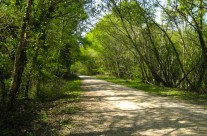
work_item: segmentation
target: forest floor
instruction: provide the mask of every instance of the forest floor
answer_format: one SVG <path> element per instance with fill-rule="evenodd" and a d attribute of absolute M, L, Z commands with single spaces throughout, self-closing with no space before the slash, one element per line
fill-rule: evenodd
<path fill-rule="evenodd" d="M 85 90 L 81 99 L 77 104 L 78 107 L 80 107 L 79 111 L 72 115 L 71 116 L 71 122 L 73 127 L 70 128 L 70 136 L 121 136 L 156 135 L 201 135 L 207 135 L 207 109 L 200 105 L 196 105 L 188 103 L 184 101 L 167 97 L 163 97 L 155 95 L 136 89 L 129 88 L 123 86 L 86 76 L 81 76 L 82 80 L 82 88 Z M 61 134 L 66 135 L 64 132 Z"/>

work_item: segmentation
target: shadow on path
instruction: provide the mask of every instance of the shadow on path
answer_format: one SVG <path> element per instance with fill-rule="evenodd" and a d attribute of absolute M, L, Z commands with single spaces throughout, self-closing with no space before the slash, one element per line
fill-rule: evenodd
<path fill-rule="evenodd" d="M 74 129 L 72 129 L 69 135 L 74 136 L 123 136 L 154 135 L 197 135 L 207 135 L 207 112 L 203 107 L 195 105 L 183 103 L 178 101 L 172 100 L 170 98 L 154 96 L 139 90 L 129 88 L 118 85 L 104 81 L 85 76 L 81 76 L 82 80 L 82 86 L 85 91 L 80 104 L 82 106 L 82 110 L 73 116 L 73 122 L 75 125 Z"/>

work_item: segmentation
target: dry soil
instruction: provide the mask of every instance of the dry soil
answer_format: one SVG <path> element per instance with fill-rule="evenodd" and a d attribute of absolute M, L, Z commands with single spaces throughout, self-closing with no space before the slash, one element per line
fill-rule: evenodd
<path fill-rule="evenodd" d="M 150 136 L 177 135 L 179 136 L 184 135 L 207 136 L 207 112 L 205 108 L 201 106 L 190 104 L 169 98 L 156 96 L 142 91 L 118 85 L 101 80 L 96 79 L 88 76 L 81 76 L 82 80 L 82 86 L 85 90 L 83 96 L 81 100 L 78 104 L 81 106 L 81 110 L 74 115 L 72 115 L 72 119 L 73 127 L 70 133 L 71 136 L 140 136 Z"/>

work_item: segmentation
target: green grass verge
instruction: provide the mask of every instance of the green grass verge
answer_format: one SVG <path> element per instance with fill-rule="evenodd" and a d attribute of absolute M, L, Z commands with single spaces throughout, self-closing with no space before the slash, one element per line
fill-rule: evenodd
<path fill-rule="evenodd" d="M 2 118 L 0 120 L 0 135 L 5 136 L 16 135 L 14 136 L 32 135 L 30 136 L 37 135 L 61 135 L 60 131 L 65 129 L 66 126 L 68 128 L 72 126 L 70 115 L 74 114 L 80 110 L 80 107 L 75 103 L 80 100 L 81 94 L 82 94 L 81 83 L 80 79 L 68 80 L 59 79 L 54 82 L 50 82 L 50 84 L 46 85 L 41 95 L 41 99 L 37 98 L 29 101 L 20 100 L 15 111 L 10 112 L 9 117 L 6 122 L 3 122 Z M 3 115 L 0 114 L 1 118 Z"/>
<path fill-rule="evenodd" d="M 96 76 L 97 78 L 105 80 L 109 82 L 112 82 L 117 84 L 122 85 L 129 87 L 134 88 L 145 91 L 146 92 L 153 94 L 160 95 L 158 96 L 170 97 L 187 101 L 188 102 L 195 104 L 203 105 L 207 106 L 207 94 L 198 94 L 196 93 L 183 90 L 181 90 L 174 88 L 160 87 L 153 85 L 146 84 L 140 81 L 141 80 L 134 81 L 136 80 L 129 80 L 119 79 L 114 77 L 106 76 L 102 76 L 98 75 L 100 76 Z"/>

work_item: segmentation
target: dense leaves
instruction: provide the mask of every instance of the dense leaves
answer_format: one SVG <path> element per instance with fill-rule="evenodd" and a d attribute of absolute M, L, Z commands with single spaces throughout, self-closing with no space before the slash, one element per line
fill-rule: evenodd
<path fill-rule="evenodd" d="M 102 67 L 98 69 L 103 69 L 102 73 L 107 73 L 118 77 L 127 78 L 140 78 L 145 82 L 170 87 L 177 87 L 201 93 L 207 92 L 206 76 L 207 78 L 206 55 L 206 33 L 205 29 L 207 25 L 205 20 L 206 10 L 205 11 L 206 4 L 203 0 L 191 1 L 182 1 L 184 0 L 169 1 L 165 3 L 158 1 L 128 1 L 124 0 L 120 2 L 109 0 L 107 5 L 112 9 L 111 13 L 106 15 L 86 37 L 95 45 L 87 47 L 94 49 L 98 55 L 88 59 L 91 59 L 103 62 L 93 67 Z M 96 50 L 97 46 L 102 50 Z"/>
<path fill-rule="evenodd" d="M 6 109 L 5 113 L 11 111 L 20 100 L 24 102 L 27 100 L 46 97 L 46 90 L 58 90 L 59 88 L 56 83 L 60 78 L 69 79 L 73 72 L 77 72 L 87 74 L 107 74 L 126 79 L 141 79 L 143 82 L 160 86 L 174 87 L 192 91 L 199 93 L 207 93 L 207 87 L 207 24 L 206 20 L 207 10 L 207 3 L 202 0 L 169 0 L 165 2 L 158 0 L 104 0 L 98 4 L 93 0 L 4 0 L 0 2 L 0 102 L 1 109 Z M 85 29 L 84 33 L 92 27 L 86 24 L 90 21 L 93 26 L 97 22 L 91 31 L 87 33 L 84 40 L 82 31 Z M 99 18 L 104 14 L 103 18 L 98 21 L 94 17 Z M 89 14 L 93 18 L 87 20 Z M 91 11 L 90 14 L 85 13 Z"/>
<path fill-rule="evenodd" d="M 0 12 L 1 19 L 0 24 L 0 63 L 0 98 L 3 103 L 7 103 L 10 108 L 20 99 L 32 99 L 39 95 L 41 90 L 44 90 L 44 84 L 54 81 L 54 79 L 70 77 L 71 71 L 71 65 L 75 62 L 78 57 L 79 52 L 79 42 L 81 38 L 79 30 L 79 24 L 87 18 L 87 15 L 84 9 L 85 4 L 87 4 L 87 1 L 81 0 L 33 0 L 15 0 L 7 1 L 1 1 Z"/>

